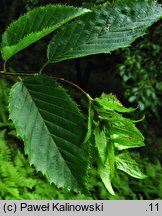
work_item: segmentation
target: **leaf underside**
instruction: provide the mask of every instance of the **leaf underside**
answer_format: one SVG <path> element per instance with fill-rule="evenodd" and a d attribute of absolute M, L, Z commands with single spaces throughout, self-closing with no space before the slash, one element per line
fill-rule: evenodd
<path fill-rule="evenodd" d="M 98 171 L 103 183 L 108 191 L 109 191 L 110 194 L 115 195 L 112 185 L 112 181 L 111 176 L 110 176 L 113 170 L 112 171 L 111 165 L 109 160 L 108 158 L 105 164 L 101 163 L 99 163 Z"/>
<path fill-rule="evenodd" d="M 14 123 L 18 134 L 23 139 L 25 147 L 25 153 L 28 155 L 30 163 L 34 165 L 38 171 L 40 171 L 47 176 L 50 182 L 54 182 L 59 187 L 63 187 L 67 189 L 76 191 L 77 192 L 86 190 L 84 183 L 87 167 L 88 155 L 85 147 L 82 143 L 85 136 L 85 131 L 82 114 L 81 115 L 77 106 L 58 83 L 52 79 L 46 76 L 34 76 L 17 83 L 11 89 L 9 100 L 9 107 L 10 117 Z"/>
<path fill-rule="evenodd" d="M 127 108 L 122 105 L 123 104 L 118 105 L 118 100 L 115 95 L 110 94 L 105 96 L 108 100 L 110 97 L 110 101 L 105 101 L 105 97 L 104 99 L 102 95 L 100 98 L 97 98 L 93 101 L 98 102 L 96 106 L 94 106 L 101 119 L 103 120 L 105 125 L 107 129 L 107 134 L 109 138 L 114 144 L 117 149 L 118 150 L 122 150 L 132 148 L 140 147 L 144 146 L 144 138 L 142 134 L 135 125 L 133 120 L 124 117 L 123 114 L 118 113 L 116 110 L 123 113 L 125 112 L 126 113 L 127 113 L 129 109 L 131 113 L 133 109 L 134 108 Z"/>
<path fill-rule="evenodd" d="M 61 26 L 71 20 L 85 13 L 89 12 L 89 10 L 80 8 L 76 8 L 71 6 L 59 5 L 49 5 L 45 7 L 40 7 L 31 11 L 30 11 L 25 15 L 21 16 L 17 21 L 11 23 L 4 33 L 2 39 L 2 51 L 1 49 L 3 59 L 6 61 L 18 52 L 35 42 L 47 35 Z"/>
<path fill-rule="evenodd" d="M 120 117 L 117 119 L 116 120 L 115 117 L 113 122 L 113 117 L 111 121 L 110 122 L 111 126 L 109 130 L 110 138 L 114 143 L 115 147 L 119 150 L 123 150 L 124 149 L 140 147 L 144 146 L 144 138 L 140 131 L 138 129 L 130 119 L 127 119 L 123 117 L 121 115 L 117 115 Z"/>
<path fill-rule="evenodd" d="M 96 127 L 94 131 L 95 141 L 95 145 L 98 151 L 99 155 L 100 158 L 102 163 L 104 164 L 106 162 L 107 158 L 107 148 L 108 150 L 107 142 L 107 138 L 105 132 L 103 128 L 101 129 L 100 127 Z"/>
<path fill-rule="evenodd" d="M 113 4 L 108 3 L 92 8 L 92 13 L 86 14 L 85 16 L 77 18 L 77 20 L 63 27 L 62 30 L 55 35 L 49 45 L 47 54 L 49 62 L 53 63 L 68 59 L 76 58 L 90 55 L 94 54 L 105 53 L 109 53 L 114 50 L 120 48 L 129 46 L 135 39 L 145 34 L 146 29 L 152 24 L 156 21 L 162 17 L 162 10 L 160 6 L 153 0 L 136 0 L 132 1 L 128 0 L 121 1 L 117 1 Z"/>
<path fill-rule="evenodd" d="M 111 183 L 114 176 L 115 166 L 115 158 L 114 149 L 114 145 L 107 136 L 107 128 L 103 127 L 102 128 L 100 124 L 95 128 L 94 132 L 95 142 L 96 149 L 97 147 L 99 157 L 98 162 L 98 172 L 107 190 L 113 195 L 114 195 L 114 191 Z"/>
<path fill-rule="evenodd" d="M 136 109 L 124 107 L 122 103 L 118 100 L 116 96 L 112 94 L 107 94 L 103 93 L 100 98 L 95 98 L 93 101 L 93 106 L 91 106 L 93 110 L 94 115 L 93 116 L 93 125 L 88 126 L 88 130 L 93 131 L 94 138 L 96 149 L 97 147 L 98 155 L 97 161 L 98 163 L 98 172 L 107 190 L 114 196 L 114 191 L 112 185 L 113 180 L 116 169 L 121 170 L 132 176 L 141 179 L 146 177 L 141 171 L 137 163 L 130 157 L 129 153 L 123 153 L 116 155 L 119 150 L 125 150 L 131 148 L 139 147 L 144 146 L 144 137 L 135 125 L 133 120 L 130 119 L 123 116 L 123 114 L 134 111 Z M 89 119 L 91 117 L 89 112 Z M 92 128 L 95 127 L 95 129 Z"/>

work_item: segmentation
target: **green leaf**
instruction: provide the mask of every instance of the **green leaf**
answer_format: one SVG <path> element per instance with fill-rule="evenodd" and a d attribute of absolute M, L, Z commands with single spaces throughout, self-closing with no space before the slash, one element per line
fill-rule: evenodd
<path fill-rule="evenodd" d="M 117 169 L 121 170 L 125 172 L 131 176 L 139 179 L 143 179 L 146 178 L 146 175 L 143 174 L 140 169 L 138 165 L 135 160 L 132 159 L 128 153 L 122 153 L 120 154 L 115 157 L 115 161 L 117 166 Z"/>
<path fill-rule="evenodd" d="M 113 195 L 115 194 L 111 183 L 114 176 L 115 166 L 115 162 L 114 147 L 112 142 L 108 142 L 110 143 L 107 143 L 107 158 L 105 163 L 102 163 L 102 161 L 99 161 L 99 166 L 98 171 L 103 183 L 104 183 L 105 186 L 108 191 Z"/>
<path fill-rule="evenodd" d="M 63 88 L 55 81 L 51 78 L 46 76 L 34 76 L 17 83 L 11 89 L 9 100 L 9 107 L 10 117 L 14 123 L 18 134 L 23 139 L 25 146 L 25 152 L 29 158 L 30 164 L 34 164 L 37 171 L 40 171 L 47 176 L 50 182 L 54 182 L 59 187 L 63 187 L 77 192 L 85 189 L 84 182 L 87 168 L 88 156 L 86 146 L 82 144 L 85 134 L 83 118 L 76 105 L 67 94 Z"/>
<path fill-rule="evenodd" d="M 93 121 L 94 115 L 94 110 L 92 108 L 92 104 L 93 103 L 89 102 L 88 111 L 88 125 L 87 130 L 88 130 L 85 138 L 84 143 L 87 143 L 90 138 L 92 134 Z"/>
<path fill-rule="evenodd" d="M 106 131 L 107 129 L 103 127 L 99 124 L 99 126 L 95 128 L 94 132 L 95 140 L 95 144 L 97 148 L 99 157 L 98 162 L 98 172 L 106 188 L 110 193 L 114 195 L 114 192 L 112 187 L 111 182 L 114 176 L 115 166 L 115 161 L 114 146 L 112 142 L 108 139 Z"/>
<path fill-rule="evenodd" d="M 112 112 L 106 113 L 102 113 L 102 119 L 105 119 L 107 122 L 108 133 L 110 140 L 112 140 L 114 143 L 115 147 L 119 150 L 127 149 L 130 148 L 141 147 L 145 145 L 144 142 L 144 137 L 135 125 L 131 119 L 125 118 L 120 114 L 110 111 Z"/>
<path fill-rule="evenodd" d="M 123 115 L 118 113 L 119 112 L 125 113 L 130 112 L 131 112 L 135 109 L 131 108 L 125 108 L 115 96 L 111 94 L 105 95 L 107 94 L 102 94 L 100 98 L 95 98 L 94 103 L 95 101 L 95 105 L 94 107 L 97 112 L 100 119 L 100 120 L 104 121 L 104 123 L 108 130 L 107 131 L 107 135 L 109 138 L 114 144 L 117 149 L 120 150 L 131 148 L 140 147 L 144 146 L 144 137 L 135 125 L 133 120 L 123 117 Z"/>
<path fill-rule="evenodd" d="M 92 13 L 87 14 L 84 16 L 79 18 L 75 21 L 63 27 L 61 31 L 55 35 L 49 45 L 48 50 L 48 56 L 49 62 L 58 62 L 63 60 L 81 57 L 90 55 L 95 54 L 104 53 L 108 53 L 119 48 L 126 47 L 130 45 L 135 39 L 145 34 L 146 29 L 151 25 L 162 17 L 162 10 L 160 5 L 156 1 L 152 0 L 136 0 L 132 1 L 128 0 L 120 0 L 113 4 L 108 3 L 92 8 Z"/>
<path fill-rule="evenodd" d="M 3 59 L 6 61 L 18 52 L 35 42 L 47 35 L 53 31 L 61 27 L 62 25 L 75 18 L 90 11 L 90 10 L 80 8 L 76 8 L 71 6 L 59 5 L 49 5 L 45 7 L 40 7 L 31 11 L 30 11 L 25 15 L 21 16 L 17 21 L 11 23 L 4 33 L 2 39 L 2 51 L 1 49 Z"/>
<path fill-rule="evenodd" d="M 99 156 L 100 157 L 103 164 L 106 162 L 107 156 L 107 139 L 106 134 L 103 128 L 100 128 L 99 126 L 95 128 L 94 132 L 95 140 L 95 144 L 98 150 Z"/>
<path fill-rule="evenodd" d="M 131 112 L 135 110 L 134 108 L 128 108 L 124 107 L 120 101 L 118 100 L 116 96 L 111 93 L 112 94 L 107 94 L 103 93 L 100 98 L 95 98 L 95 100 L 94 100 L 96 104 L 100 105 L 100 106 L 104 108 L 102 109 L 109 110 L 114 110 L 118 112 L 124 113 L 129 112 Z"/>
<path fill-rule="evenodd" d="M 135 125 L 132 121 L 132 120 L 124 118 L 125 117 L 120 116 L 120 118 L 116 119 L 115 118 L 113 122 L 113 117 L 111 120 L 109 124 L 110 125 L 109 128 L 110 139 L 114 142 L 115 147 L 119 150 L 121 150 L 131 148 L 140 147 L 144 146 L 144 138 L 140 131 L 139 131 Z"/>

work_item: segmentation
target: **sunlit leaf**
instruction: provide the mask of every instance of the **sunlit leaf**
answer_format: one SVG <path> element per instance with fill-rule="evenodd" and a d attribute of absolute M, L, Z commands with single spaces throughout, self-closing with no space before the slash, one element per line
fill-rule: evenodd
<path fill-rule="evenodd" d="M 115 161 L 116 163 L 117 169 L 121 170 L 125 172 L 131 176 L 135 178 L 143 179 L 146 178 L 146 175 L 143 174 L 140 169 L 139 166 L 136 161 L 132 159 L 128 153 L 122 153 L 120 154 L 115 157 Z"/>
<path fill-rule="evenodd" d="M 144 146 L 144 138 L 142 134 L 138 128 L 136 126 L 134 121 L 130 119 L 123 116 L 124 113 L 132 112 L 134 110 L 131 108 L 125 108 L 118 99 L 114 95 L 110 94 L 107 95 L 103 93 L 101 97 L 94 100 L 95 104 L 95 109 L 97 112 L 101 120 L 104 121 L 105 126 L 108 128 L 108 135 L 110 140 L 114 143 L 115 147 L 119 150 L 130 148 L 140 147 Z M 120 112 L 122 113 L 117 113 Z"/>
<path fill-rule="evenodd" d="M 142 134 L 137 128 L 133 122 L 129 119 L 123 118 L 122 117 L 118 119 L 111 120 L 109 126 L 110 124 L 109 130 L 110 138 L 114 143 L 115 147 L 119 150 L 121 150 L 129 148 L 141 147 L 144 146 L 144 138 Z"/>
<path fill-rule="evenodd" d="M 120 101 L 119 101 L 115 95 L 111 94 L 107 94 L 103 93 L 100 98 L 95 98 L 95 103 L 99 104 L 102 107 L 106 110 L 115 110 L 115 111 L 123 113 L 135 111 L 135 109 L 133 108 L 128 108 L 124 107 Z"/>
<path fill-rule="evenodd" d="M 111 142 L 107 144 L 107 158 L 105 163 L 99 162 L 99 166 L 98 171 L 103 183 L 104 183 L 105 186 L 108 191 L 113 195 L 115 194 L 111 183 L 114 176 L 115 167 L 115 163 L 114 159 L 115 161 L 114 149 L 113 142 L 112 144 Z"/>

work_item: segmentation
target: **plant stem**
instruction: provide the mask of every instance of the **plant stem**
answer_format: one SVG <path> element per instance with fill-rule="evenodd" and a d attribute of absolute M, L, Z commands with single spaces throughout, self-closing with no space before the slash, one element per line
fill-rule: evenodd
<path fill-rule="evenodd" d="M 54 79 L 59 80 L 63 82 L 67 83 L 73 86 L 83 93 L 88 99 L 89 101 L 93 101 L 93 99 L 89 94 L 76 84 L 70 81 L 63 78 L 53 76 Z M 37 73 L 22 73 L 24 72 L 20 73 L 21 72 L 17 73 L 13 73 L 4 71 L 0 71 L 0 74 L 10 76 L 18 76 L 20 78 L 22 76 L 30 76 L 42 74 L 39 72 L 39 74 Z M 46 64 L 48 64 L 47 62 Z"/>
<path fill-rule="evenodd" d="M 73 86 L 79 90 L 84 94 L 85 94 L 89 101 L 93 101 L 93 97 L 92 99 L 91 96 L 89 94 L 76 84 L 63 78 L 55 77 L 54 78 L 56 79 L 64 82 L 69 84 Z"/>
<path fill-rule="evenodd" d="M 4 61 L 3 65 L 3 69 L 5 73 L 6 71 L 6 61 Z"/>
<path fill-rule="evenodd" d="M 39 71 L 38 74 L 41 75 L 43 70 L 44 70 L 44 68 L 49 64 L 48 60 L 47 62 L 45 62 Z"/>
<path fill-rule="evenodd" d="M 37 73 L 33 74 L 34 73 L 22 73 L 24 72 L 20 73 L 22 72 L 16 73 L 15 73 L 4 71 L 0 71 L 0 74 L 10 76 L 26 76 L 39 75 Z"/>

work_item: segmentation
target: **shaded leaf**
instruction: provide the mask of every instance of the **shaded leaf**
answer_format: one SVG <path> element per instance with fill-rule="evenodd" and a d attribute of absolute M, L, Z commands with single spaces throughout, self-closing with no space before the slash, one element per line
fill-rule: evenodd
<path fill-rule="evenodd" d="M 80 8 L 76 8 L 71 6 L 59 5 L 49 5 L 47 6 L 38 8 L 28 12 L 28 13 L 22 16 L 16 21 L 11 23 L 4 33 L 2 39 L 2 51 L 1 49 L 3 59 L 6 61 L 18 52 L 35 42 L 62 26 L 62 25 L 75 18 L 85 13 L 89 12 L 89 10 Z"/>
<path fill-rule="evenodd" d="M 143 174 L 140 169 L 138 164 L 137 164 L 135 160 L 132 159 L 128 153 L 122 153 L 120 154 L 115 157 L 115 161 L 117 166 L 117 169 L 121 170 L 125 172 L 131 176 L 135 178 L 143 179 L 146 178 L 146 175 Z"/>
<path fill-rule="evenodd" d="M 28 154 L 30 164 L 34 164 L 37 170 L 40 171 L 47 176 L 50 182 L 54 182 L 59 187 L 63 187 L 77 192 L 85 189 L 84 181 L 87 168 L 88 154 L 85 145 L 81 145 L 85 136 L 85 130 L 82 116 L 79 111 L 76 104 L 71 99 L 60 85 L 50 77 L 42 76 L 33 76 L 21 82 L 17 82 L 11 89 L 9 100 L 9 107 L 10 117 L 14 122 L 17 132 L 23 139 L 25 146 L 25 153 Z"/>
<path fill-rule="evenodd" d="M 68 59 L 77 58 L 90 55 L 102 53 L 108 53 L 119 48 L 126 47 L 130 45 L 135 39 L 145 34 L 146 29 L 152 24 L 162 17 L 162 10 L 160 5 L 158 5 L 156 1 L 152 0 L 136 0 L 132 1 L 128 0 L 123 0 L 121 1 L 117 1 L 113 4 L 108 3 L 92 8 L 92 13 L 87 14 L 84 16 L 79 18 L 75 21 L 63 27 L 61 31 L 55 35 L 49 45 L 48 50 L 48 58 L 49 62 L 57 62 Z"/>

